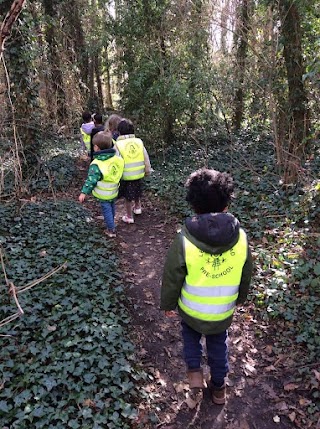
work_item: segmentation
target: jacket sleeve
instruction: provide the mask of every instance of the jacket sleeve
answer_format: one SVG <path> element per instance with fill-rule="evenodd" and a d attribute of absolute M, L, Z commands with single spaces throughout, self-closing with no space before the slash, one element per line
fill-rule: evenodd
<path fill-rule="evenodd" d="M 144 148 L 143 152 L 144 154 L 145 172 L 145 173 L 147 176 L 151 174 L 151 165 L 149 156 L 147 151 L 145 147 Z"/>
<path fill-rule="evenodd" d="M 87 178 L 82 188 L 81 192 L 85 194 L 90 194 L 95 187 L 98 181 L 101 179 L 102 175 L 100 170 L 98 166 L 94 164 L 90 165 Z"/>
<path fill-rule="evenodd" d="M 177 306 L 181 291 L 181 289 L 184 283 L 187 272 L 184 255 L 183 246 L 183 237 L 181 233 L 178 233 L 169 249 L 165 262 L 162 280 L 161 293 L 161 299 L 160 308 L 167 311 L 174 310 Z"/>
<path fill-rule="evenodd" d="M 247 258 L 242 271 L 241 281 L 239 287 L 239 294 L 236 303 L 238 305 L 244 303 L 247 297 L 249 290 L 253 268 L 253 262 L 251 252 L 249 247 L 248 245 Z"/>

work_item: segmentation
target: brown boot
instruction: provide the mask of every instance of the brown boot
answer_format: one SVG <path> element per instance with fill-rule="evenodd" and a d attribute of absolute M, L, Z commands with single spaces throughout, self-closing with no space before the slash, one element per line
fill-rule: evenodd
<path fill-rule="evenodd" d="M 204 371 L 200 368 L 198 369 L 194 369 L 190 370 L 187 372 L 189 383 L 189 385 L 190 389 L 199 388 L 199 389 L 203 389 L 206 387 L 204 383 L 203 372 Z"/>
<path fill-rule="evenodd" d="M 216 405 L 221 405 L 225 404 L 226 400 L 226 386 L 224 383 L 223 386 L 219 388 L 212 386 L 212 399 L 213 403 L 218 404 Z"/>

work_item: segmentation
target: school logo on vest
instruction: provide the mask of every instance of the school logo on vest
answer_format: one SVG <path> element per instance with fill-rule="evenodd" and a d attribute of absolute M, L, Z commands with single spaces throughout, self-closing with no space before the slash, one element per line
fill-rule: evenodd
<path fill-rule="evenodd" d="M 109 169 L 109 173 L 112 177 L 116 178 L 119 174 L 119 169 L 117 165 L 118 164 L 111 164 Z"/>
<path fill-rule="evenodd" d="M 126 153 L 127 153 L 129 158 L 131 159 L 135 159 L 139 154 L 139 151 L 137 145 L 131 142 L 126 145 Z"/>
<path fill-rule="evenodd" d="M 217 255 L 211 254 L 207 254 L 200 250 L 200 257 L 205 258 L 204 263 L 200 270 L 206 277 L 217 278 L 224 276 L 228 274 L 235 268 L 231 265 L 230 256 L 232 257 L 236 255 L 233 249 L 229 249 L 229 254 L 221 254 Z"/>

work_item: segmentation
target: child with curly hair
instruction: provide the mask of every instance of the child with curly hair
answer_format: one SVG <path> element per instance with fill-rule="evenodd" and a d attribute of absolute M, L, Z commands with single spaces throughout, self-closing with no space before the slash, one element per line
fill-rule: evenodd
<path fill-rule="evenodd" d="M 205 386 L 203 371 L 201 367 L 202 352 L 201 337 L 205 336 L 208 360 L 211 377 L 210 383 L 212 400 L 215 404 L 224 404 L 226 399 L 226 389 L 225 380 L 229 367 L 228 363 L 227 330 L 230 326 L 236 306 L 245 301 L 249 288 L 252 271 L 252 259 L 245 232 L 240 226 L 239 222 L 228 210 L 234 187 L 232 178 L 228 173 L 205 169 L 200 169 L 190 175 L 186 183 L 188 201 L 195 212 L 195 216 L 188 218 L 169 249 L 164 268 L 161 291 L 161 308 L 169 318 L 176 315 L 176 307 L 182 319 L 183 353 L 191 392 L 196 396 Z"/>

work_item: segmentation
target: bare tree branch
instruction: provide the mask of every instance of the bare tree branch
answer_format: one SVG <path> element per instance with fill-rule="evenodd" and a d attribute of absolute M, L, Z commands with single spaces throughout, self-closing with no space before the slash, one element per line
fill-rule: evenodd
<path fill-rule="evenodd" d="M 6 39 L 10 34 L 12 27 L 14 23 L 17 19 L 22 9 L 25 2 L 25 0 L 14 0 L 9 11 L 6 15 L 1 25 L 0 30 L 0 57 L 1 57 Z"/>

